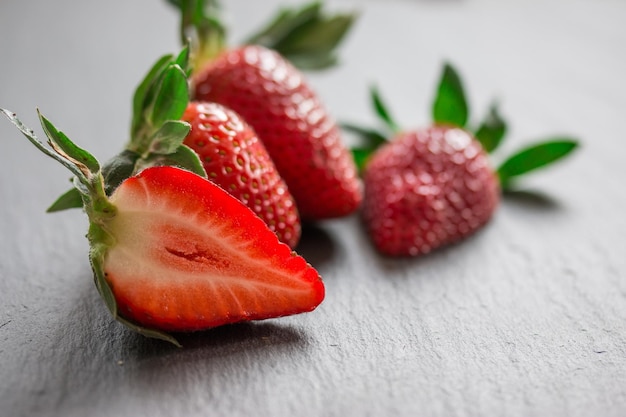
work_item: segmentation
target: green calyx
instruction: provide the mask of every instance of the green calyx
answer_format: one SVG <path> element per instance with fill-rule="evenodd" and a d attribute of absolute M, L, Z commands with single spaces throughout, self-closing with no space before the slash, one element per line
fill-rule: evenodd
<path fill-rule="evenodd" d="M 40 121 L 48 140 L 48 147 L 39 141 L 32 130 L 23 125 L 13 112 L 1 110 L 13 123 L 37 148 L 69 169 L 74 175 L 74 187 L 62 195 L 48 208 L 48 213 L 73 208 L 83 208 L 89 219 L 90 262 L 94 273 L 96 287 L 114 318 L 133 330 L 146 336 L 165 340 L 178 345 L 177 341 L 168 334 L 139 326 L 119 316 L 114 296 L 104 276 L 104 264 L 107 252 L 115 243 L 115 238 L 107 229 L 108 222 L 116 215 L 116 207 L 110 203 L 109 197 L 124 180 L 151 166 L 176 166 L 188 170 L 206 178 L 206 173 L 197 154 L 183 143 L 190 129 L 190 125 L 180 120 L 189 102 L 188 69 L 189 51 L 186 47 L 177 55 L 165 55 L 157 60 L 136 89 L 133 98 L 133 112 L 129 141 L 124 149 L 102 166 L 90 153 L 78 147 L 40 113 Z"/>
<path fill-rule="evenodd" d="M 257 44 L 275 50 L 299 68 L 306 70 L 318 70 L 328 68 L 337 64 L 338 60 L 336 50 L 344 39 L 357 18 L 356 13 L 339 13 L 331 15 L 325 14 L 321 2 L 315 1 L 298 8 L 282 8 L 267 25 L 246 40 L 245 44 Z"/>
<path fill-rule="evenodd" d="M 320 70 L 336 65 L 338 61 L 336 50 L 346 36 L 358 16 L 353 13 L 340 13 L 329 15 L 324 13 L 321 1 L 314 1 L 297 8 L 283 8 L 266 24 L 259 30 L 248 37 L 243 43 L 259 45 L 275 50 L 297 67 L 304 70 Z M 167 0 L 168 3 L 177 8 L 180 14 L 180 30 L 181 42 L 185 44 L 190 41 L 192 46 L 192 60 L 194 69 L 202 68 L 206 63 L 211 61 L 227 47 L 227 29 L 221 22 L 221 7 L 217 0 Z"/>
<path fill-rule="evenodd" d="M 74 188 L 89 219 L 89 230 L 87 235 L 90 245 L 89 259 L 94 273 L 95 284 L 107 307 L 115 319 L 144 335 L 165 340 L 178 345 L 177 341 L 168 334 L 139 326 L 126 320 L 118 315 L 117 304 L 112 291 L 105 278 L 104 265 L 107 252 L 116 243 L 114 235 L 108 230 L 109 223 L 116 216 L 117 210 L 116 206 L 111 203 L 105 191 L 105 181 L 100 164 L 94 156 L 87 151 L 79 147 L 38 111 L 39 119 L 44 132 L 48 139 L 47 145 L 39 141 L 33 130 L 25 126 L 18 118 L 15 113 L 5 109 L 0 110 L 20 131 L 29 141 L 45 154 L 65 166 L 74 176 Z"/>
<path fill-rule="evenodd" d="M 437 86 L 432 106 L 432 119 L 435 124 L 459 127 L 472 133 L 487 153 L 492 153 L 502 144 L 507 132 L 507 123 L 500 114 L 498 105 L 495 101 L 490 107 L 486 115 L 476 128 L 469 126 L 470 110 L 462 80 L 456 69 L 449 63 L 445 63 Z M 567 136 L 559 136 L 541 140 L 516 152 L 505 159 L 496 169 L 502 190 L 507 191 L 513 188 L 516 179 L 529 172 L 549 165 L 567 156 L 579 146 L 578 140 Z M 357 166 L 362 170 L 373 152 L 389 138 L 401 131 L 376 88 L 372 87 L 370 93 L 372 106 L 379 120 L 383 124 L 383 129 L 372 129 L 344 123 L 343 128 L 356 134 L 363 138 L 363 144 L 352 149 Z"/>
<path fill-rule="evenodd" d="M 180 23 L 179 28 L 181 45 L 191 44 L 191 56 L 192 68 L 201 68 L 205 62 L 211 61 L 225 48 L 226 42 L 226 28 L 221 22 L 221 7 L 217 0 L 167 0 L 168 3 L 176 8 L 180 14 Z"/>
<path fill-rule="evenodd" d="M 102 167 L 102 174 L 104 178 L 106 195 L 110 195 L 123 180 L 150 166 L 172 165 L 186 169 L 206 178 L 206 173 L 197 154 L 183 143 L 190 130 L 190 124 L 180 120 L 189 102 L 188 71 L 189 49 L 185 48 L 177 55 L 166 54 L 157 60 L 135 90 L 132 103 L 133 113 L 130 131 L 130 139 L 125 148 Z M 62 195 L 48 208 L 48 212 L 54 212 L 72 208 L 82 208 L 81 198 L 76 189 L 71 189 Z"/>
<path fill-rule="evenodd" d="M 468 126 L 470 112 L 469 107 L 461 78 L 455 68 L 449 63 L 445 63 L 433 104 L 432 111 L 433 121 L 438 124 L 451 125 L 470 131 L 479 142 L 487 153 L 492 153 L 499 148 L 506 136 L 507 128 L 507 123 L 500 114 L 497 102 L 492 103 L 485 117 L 476 128 Z M 508 191 L 513 188 L 515 180 L 524 174 L 549 165 L 565 157 L 579 146 L 578 140 L 568 136 L 545 138 L 512 154 L 497 166 L 496 170 L 502 191 Z"/>

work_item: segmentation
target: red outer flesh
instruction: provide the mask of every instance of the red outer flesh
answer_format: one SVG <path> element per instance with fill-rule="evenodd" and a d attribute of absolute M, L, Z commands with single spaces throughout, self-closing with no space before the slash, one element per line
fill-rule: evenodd
<path fill-rule="evenodd" d="M 295 201 L 277 170 L 263 144 L 249 125 L 235 112 L 217 103 L 201 102 L 196 101 L 189 104 L 182 118 L 191 124 L 191 130 L 184 143 L 198 153 L 210 180 L 220 186 L 252 209 L 278 235 L 279 239 L 293 248 L 297 246 L 301 233 L 300 220 Z"/>
<path fill-rule="evenodd" d="M 186 331 L 204 329 L 234 322 L 284 316 L 313 310 L 324 299 L 324 285 L 315 269 L 278 239 L 259 217 L 239 201 L 214 184 L 190 172 L 171 167 L 148 168 L 123 182 L 111 197 L 111 201 L 118 209 L 116 216 L 107 226 L 116 241 L 105 256 L 105 276 L 117 301 L 119 314 L 129 320 L 148 328 L 169 331 Z"/>
<path fill-rule="evenodd" d="M 227 51 L 194 77 L 194 93 L 196 99 L 221 103 L 239 113 L 255 130 L 265 145 L 280 174 L 287 184 L 296 201 L 302 219 L 313 220 L 344 216 L 355 211 L 361 202 L 362 192 L 355 165 L 350 152 L 342 143 L 339 130 L 334 121 L 323 107 L 317 96 L 305 81 L 301 73 L 275 52 L 258 46 L 248 46 Z"/>

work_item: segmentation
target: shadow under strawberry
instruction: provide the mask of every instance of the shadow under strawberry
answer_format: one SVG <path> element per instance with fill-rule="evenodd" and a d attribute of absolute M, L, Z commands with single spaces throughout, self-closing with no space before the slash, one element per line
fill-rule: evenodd
<path fill-rule="evenodd" d="M 296 249 L 298 253 L 302 256 L 312 265 L 317 269 L 322 267 L 330 262 L 335 258 L 337 251 L 336 243 L 333 239 L 332 235 L 321 225 L 314 223 L 304 223 L 302 237 Z"/>
<path fill-rule="evenodd" d="M 504 198 L 504 204 L 513 204 L 522 208 L 531 210 L 542 211 L 547 211 L 556 210 L 562 207 L 560 203 L 551 196 L 541 191 L 528 189 L 524 190 L 519 189 L 517 190 L 509 190 L 503 192 Z"/>

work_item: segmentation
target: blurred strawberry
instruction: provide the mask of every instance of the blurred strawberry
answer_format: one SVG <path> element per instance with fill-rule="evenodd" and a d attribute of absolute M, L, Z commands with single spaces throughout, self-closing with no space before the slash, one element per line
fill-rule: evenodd
<path fill-rule="evenodd" d="M 511 189 L 512 180 L 525 173 L 558 160 L 576 148 L 578 142 L 569 138 L 554 138 L 529 147 L 510 157 L 495 170 L 491 168 L 488 156 L 501 142 L 506 132 L 506 125 L 494 105 L 485 121 L 481 124 L 474 135 L 466 129 L 469 112 L 461 81 L 456 70 L 446 63 L 433 106 L 434 125 L 421 129 L 401 132 L 376 89 L 372 89 L 372 102 L 377 114 L 391 133 L 384 133 L 351 125 L 344 126 L 368 139 L 368 146 L 354 150 L 355 157 L 363 171 L 365 193 L 362 214 L 372 240 L 381 253 L 394 256 L 417 256 L 468 237 L 487 223 L 497 208 L 501 190 Z"/>

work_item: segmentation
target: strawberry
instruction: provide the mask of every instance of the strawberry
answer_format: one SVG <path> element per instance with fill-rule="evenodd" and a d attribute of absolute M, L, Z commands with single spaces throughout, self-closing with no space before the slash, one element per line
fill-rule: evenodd
<path fill-rule="evenodd" d="M 47 147 L 9 111 L 1 110 L 35 146 L 68 168 L 75 176 L 74 181 L 84 203 L 83 207 L 89 219 L 90 260 L 98 290 L 115 318 L 140 333 L 178 343 L 166 332 L 199 330 L 234 322 L 264 319 L 312 311 L 324 298 L 324 286 L 317 272 L 302 258 L 291 251 L 248 207 L 213 183 L 192 172 L 171 166 L 150 167 L 122 181 L 109 197 L 105 191 L 106 185 L 98 162 L 91 154 L 79 148 L 40 114 L 40 121 L 49 141 Z"/>
<path fill-rule="evenodd" d="M 354 154 L 363 172 L 365 191 L 362 216 L 375 247 L 383 254 L 394 256 L 418 256 L 466 238 L 485 225 L 498 207 L 501 191 L 510 189 L 515 177 L 560 159 L 576 148 L 577 141 L 570 138 L 554 138 L 531 146 L 511 156 L 495 170 L 491 166 L 488 153 L 499 145 L 506 132 L 506 125 L 494 104 L 486 119 L 473 134 L 466 128 L 469 110 L 459 75 L 451 65 L 445 64 L 433 106 L 434 125 L 417 130 L 401 131 L 387 109 L 376 89 L 372 89 L 372 101 L 378 115 L 392 134 L 390 141 L 386 143 L 387 134 L 351 125 L 344 126 L 370 139 L 369 146 L 355 150 Z"/>
<path fill-rule="evenodd" d="M 194 77 L 196 99 L 219 102 L 237 111 L 258 133 L 295 199 L 302 219 L 313 220 L 344 216 L 356 211 L 361 199 L 361 190 L 355 165 L 347 148 L 342 144 L 339 130 L 301 74 L 290 64 L 275 52 L 260 46 L 248 46 L 228 51 L 221 55 L 209 66 Z"/>
<path fill-rule="evenodd" d="M 487 157 L 479 143 L 469 134 L 463 130 L 448 126 L 435 126 L 421 130 L 400 133 L 387 144 L 377 150 L 368 163 L 364 174 L 365 194 L 362 214 L 376 246 L 381 252 L 391 255 L 415 255 L 429 252 L 434 248 L 460 240 L 485 224 L 490 218 L 498 203 L 499 193 L 497 179 L 489 165 Z"/>
<path fill-rule="evenodd" d="M 219 185 L 249 207 L 268 224 L 281 240 L 293 248 L 297 245 L 301 231 L 300 220 L 295 203 L 286 185 L 278 173 L 263 144 L 249 125 L 235 112 L 217 103 L 201 102 L 190 102 L 181 119 L 191 125 L 191 130 L 184 143 L 198 154 L 211 181 Z"/>
<path fill-rule="evenodd" d="M 199 14 L 198 10 L 213 11 L 199 7 L 190 8 L 189 3 L 178 2 L 182 11 L 182 33 L 195 27 L 198 41 L 192 78 L 192 96 L 197 100 L 221 103 L 237 112 L 252 126 L 265 146 L 296 202 L 302 220 L 315 220 L 345 216 L 355 211 L 362 200 L 361 186 L 353 159 L 341 139 L 340 130 L 300 71 L 275 50 L 258 45 L 251 45 L 229 49 L 224 48 L 224 29 L 216 26 L 216 19 L 206 14 Z M 332 30 L 342 37 L 349 22 L 345 19 L 326 26 L 319 23 L 319 3 L 296 16 L 309 23 L 296 27 L 296 40 L 282 40 L 278 45 L 300 57 L 299 62 L 305 62 L 297 45 L 310 43 L 315 37 L 302 28 L 316 27 L 317 31 Z M 289 30 L 289 19 L 284 16 L 252 40 L 258 41 Z M 322 62 L 333 62 L 328 53 L 339 41 L 328 35 L 332 40 L 310 55 Z"/>

